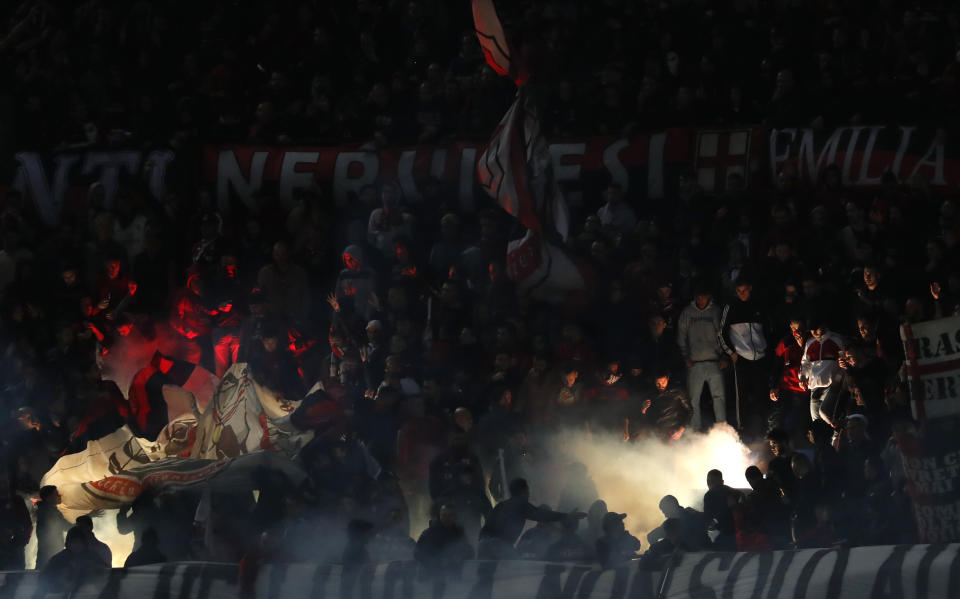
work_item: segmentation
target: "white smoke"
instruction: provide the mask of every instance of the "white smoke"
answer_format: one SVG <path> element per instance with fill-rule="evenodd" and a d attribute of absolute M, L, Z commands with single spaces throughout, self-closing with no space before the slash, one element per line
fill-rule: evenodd
<path fill-rule="evenodd" d="M 753 463 L 750 449 L 742 444 L 736 431 L 727 424 L 716 425 L 705 434 L 685 433 L 681 439 L 669 445 L 653 439 L 635 443 L 626 443 L 613 435 L 603 437 L 580 432 L 561 433 L 551 440 L 553 452 L 569 461 L 579 461 L 585 465 L 598 490 L 600 499 L 605 501 L 610 511 L 627 513 L 625 524 L 646 546 L 646 534 L 665 519 L 658 506 L 663 495 L 674 495 L 683 506 L 701 508 L 703 495 L 706 490 L 706 473 L 712 469 L 722 470 L 726 484 L 735 488 L 747 488 L 744 471 Z"/>
<path fill-rule="evenodd" d="M 109 546 L 112 554 L 112 566 L 116 568 L 123 567 L 126 560 L 134 548 L 134 537 L 133 533 L 122 534 L 117 530 L 116 519 L 118 509 L 103 510 L 102 515 L 93 518 L 94 534 L 97 539 Z"/>
<path fill-rule="evenodd" d="M 114 381 L 123 395 L 127 397 L 130 385 L 136 373 L 149 364 L 157 350 L 168 357 L 197 362 L 199 347 L 183 340 L 168 323 L 161 321 L 155 324 L 151 335 L 146 335 L 134 327 L 128 335 L 117 337 L 107 354 L 98 356 L 98 362 L 101 368 L 101 379 Z"/>
<path fill-rule="evenodd" d="M 114 381 L 126 399 L 130 385 L 137 372 L 149 364 L 158 347 L 158 340 L 146 338 L 135 329 L 126 337 L 118 337 L 107 354 L 98 356 L 98 360 L 101 370 L 101 378 L 106 381 Z"/>

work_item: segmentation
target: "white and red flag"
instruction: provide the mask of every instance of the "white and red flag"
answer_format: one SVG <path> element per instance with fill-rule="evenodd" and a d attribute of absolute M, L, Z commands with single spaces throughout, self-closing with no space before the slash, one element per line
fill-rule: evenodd
<path fill-rule="evenodd" d="M 563 246 L 569 234 L 569 217 L 566 202 L 554 176 L 551 156 L 542 133 L 535 86 L 530 84 L 530 74 L 509 42 L 491 0 L 473 0 L 472 5 L 476 32 L 488 64 L 499 74 L 510 77 L 518 86 L 516 99 L 500 122 L 478 161 L 477 170 L 478 180 L 488 194 L 507 212 L 516 218 L 527 230 L 523 237 L 508 244 L 507 257 L 508 273 L 520 290 L 544 300 L 559 300 L 566 293 L 586 289 L 586 277 L 582 266 L 571 257 Z"/>

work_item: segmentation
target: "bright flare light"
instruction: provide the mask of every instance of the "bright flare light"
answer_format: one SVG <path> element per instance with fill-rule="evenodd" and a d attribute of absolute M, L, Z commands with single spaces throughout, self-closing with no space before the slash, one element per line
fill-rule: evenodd
<path fill-rule="evenodd" d="M 649 440 L 634 444 L 624 442 L 614 436 L 601 438 L 582 433 L 559 434 L 555 440 L 555 451 L 573 461 L 579 461 L 586 465 L 602 499 L 606 502 L 609 510 L 627 513 L 626 527 L 646 545 L 646 533 L 661 524 L 664 518 L 657 505 L 664 495 L 675 495 L 682 505 L 700 509 L 706 486 L 706 473 L 712 469 L 722 470 L 726 484 L 735 488 L 748 488 L 743 472 L 753 463 L 750 450 L 742 444 L 733 427 L 723 424 L 715 426 L 705 434 L 691 434 L 688 430 L 680 440 L 668 445 L 656 440 Z"/>

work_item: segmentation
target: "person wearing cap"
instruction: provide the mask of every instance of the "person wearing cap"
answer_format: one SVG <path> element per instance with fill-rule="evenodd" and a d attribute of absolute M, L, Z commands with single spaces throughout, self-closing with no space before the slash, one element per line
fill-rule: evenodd
<path fill-rule="evenodd" d="M 623 521 L 627 515 L 622 513 L 608 512 L 603 517 L 602 524 L 603 536 L 597 540 L 596 547 L 597 558 L 604 569 L 614 568 L 626 565 L 630 560 L 634 558 L 641 547 L 641 541 L 626 531 Z"/>
<path fill-rule="evenodd" d="M 839 425 L 835 408 L 840 394 L 843 371 L 840 367 L 839 359 L 846 346 L 845 339 L 829 330 L 827 324 L 821 319 L 811 319 L 810 333 L 812 337 L 805 342 L 801 362 L 799 382 L 801 387 L 810 392 L 810 415 L 812 420 L 822 420 L 836 429 Z"/>

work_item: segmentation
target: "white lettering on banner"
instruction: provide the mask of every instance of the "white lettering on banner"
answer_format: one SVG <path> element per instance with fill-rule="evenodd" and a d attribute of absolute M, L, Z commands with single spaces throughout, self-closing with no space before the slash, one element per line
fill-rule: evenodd
<path fill-rule="evenodd" d="M 174 152 L 170 150 L 156 150 L 150 152 L 145 163 L 145 168 L 149 171 L 148 180 L 148 187 L 153 198 L 163 198 L 165 194 L 165 179 L 166 171 L 170 162 L 172 162 L 175 156 Z"/>
<path fill-rule="evenodd" d="M 801 172 L 806 171 L 811 181 L 818 181 L 819 173 L 821 168 L 835 163 L 836 153 L 840 146 L 840 139 L 847 128 L 839 128 L 834 130 L 814 161 L 815 148 L 814 143 L 814 133 L 812 129 L 803 129 L 799 148 L 797 153 L 800 161 L 797 168 Z"/>
<path fill-rule="evenodd" d="M 878 135 L 886 126 L 874 126 L 869 128 L 870 132 L 862 158 L 861 163 L 861 167 L 857 182 L 861 185 L 875 185 L 880 184 L 882 172 L 875 177 L 870 177 L 868 173 L 875 144 Z"/>
<path fill-rule="evenodd" d="M 443 572 L 423 570 L 414 562 L 396 562 L 347 568 L 338 565 L 278 564 L 261 566 L 251 595 L 255 599 L 271 597 L 337 597 L 343 599 L 556 599 L 563 597 L 583 599 L 718 599 L 730 597 L 762 597 L 772 599 L 875 599 L 899 597 L 956 599 L 960 594 L 960 578 L 951 574 L 960 564 L 958 544 L 939 544 L 820 549 L 758 553 L 684 553 L 666 573 L 639 570 L 635 565 L 610 571 L 584 565 L 518 561 L 469 561 Z M 111 598 L 142 596 L 157 599 L 233 599 L 238 593 L 236 565 L 183 562 L 141 567 L 95 575 L 77 590 L 73 596 Z M 36 596 L 38 576 L 32 572 L 0 573 L 0 590 L 5 598 L 24 599 Z"/>
<path fill-rule="evenodd" d="M 422 196 L 419 191 L 415 182 L 413 173 L 415 160 L 417 154 L 416 150 L 406 150 L 400 153 L 397 168 L 397 179 L 402 191 L 402 196 L 406 201 L 413 202 L 417 202 L 422 201 Z"/>
<path fill-rule="evenodd" d="M 81 173 L 85 175 L 90 175 L 98 171 L 100 172 L 99 180 L 104 190 L 106 208 L 113 208 L 116 193 L 118 186 L 121 167 L 129 174 L 136 174 L 139 166 L 142 154 L 137 151 L 125 151 L 123 152 L 90 152 L 86 154 Z"/>
<path fill-rule="evenodd" d="M 113 207 L 121 175 L 137 176 L 143 163 L 151 166 L 148 183 L 151 192 L 159 197 L 163 195 L 163 183 L 166 169 L 174 154 L 168 151 L 155 151 L 148 154 L 144 161 L 144 152 L 137 150 L 119 150 L 106 152 L 96 151 L 81 153 L 55 154 L 52 159 L 53 169 L 52 184 L 45 168 L 42 155 L 34 152 L 21 152 L 16 154 L 17 169 L 11 186 L 34 200 L 41 217 L 49 224 L 56 224 L 59 220 L 65 197 L 70 185 L 74 168 L 79 164 L 79 175 L 91 181 L 99 181 L 103 187 L 107 207 Z"/>
<path fill-rule="evenodd" d="M 248 177 L 244 177 L 235 152 L 228 149 L 218 151 L 217 158 L 217 197 L 219 209 L 224 212 L 230 212 L 230 189 L 234 189 L 239 197 L 244 201 L 249 203 L 250 199 L 262 186 L 265 165 L 269 152 L 265 151 L 256 151 L 252 153 Z"/>
<path fill-rule="evenodd" d="M 934 138 L 929 147 L 923 156 L 914 167 L 908 178 L 912 178 L 916 175 L 920 168 L 925 166 L 932 167 L 934 175 L 930 182 L 932 185 L 946 185 L 944 173 L 944 145 L 943 140 L 938 133 Z"/>
<path fill-rule="evenodd" d="M 960 540 L 960 449 L 960 445 L 954 433 L 930 425 L 922 436 L 904 432 L 896 436 L 896 446 L 900 457 L 902 469 L 912 501 L 914 516 L 919 540 L 925 543 L 945 543 Z M 925 401 L 926 406 L 935 405 Z"/>
<path fill-rule="evenodd" d="M 612 143 L 604 150 L 602 158 L 603 165 L 610 174 L 613 181 L 620 185 L 622 189 L 626 190 L 629 186 L 629 176 L 619 157 L 620 151 L 629 145 L 629 141 L 625 138 L 620 138 Z"/>
<path fill-rule="evenodd" d="M 947 318 L 901 326 L 901 336 L 906 356 L 906 369 L 911 391 L 911 401 L 915 418 L 935 418 L 960 414 L 960 317 Z"/>
<path fill-rule="evenodd" d="M 365 186 L 374 184 L 379 174 L 379 158 L 375 153 L 365 152 L 342 152 L 337 155 L 334 169 L 333 184 L 334 197 L 337 204 L 342 205 L 346 203 L 349 192 L 358 193 Z M 352 164 L 361 165 L 363 174 L 357 177 L 349 177 L 349 169 Z"/>
<path fill-rule="evenodd" d="M 63 200 L 69 183 L 69 173 L 71 169 L 79 160 L 80 156 L 73 154 L 55 156 L 53 160 L 55 164 L 53 185 L 51 186 L 39 154 L 32 152 L 22 152 L 14 155 L 19 165 L 13 183 L 13 187 L 25 195 L 32 197 L 37 206 L 39 213 L 46 223 L 53 224 L 58 222 Z"/>
<path fill-rule="evenodd" d="M 791 598 L 878 599 L 882 597 L 949 598 L 960 596 L 960 582 L 951 575 L 951 569 L 958 567 L 958 545 L 882 546 L 769 552 L 765 553 L 716 553 L 683 555 L 677 566 L 667 572 L 663 593 L 657 596 L 670 599 L 738 597 Z"/>
<path fill-rule="evenodd" d="M 911 141 L 913 133 L 917 127 L 913 126 L 899 126 L 900 137 L 900 141 L 893 163 L 889 169 L 894 173 L 900 173 L 903 158 L 905 155 Z"/>
<path fill-rule="evenodd" d="M 772 128 L 769 135 L 768 147 L 769 151 L 769 162 L 771 170 L 771 180 L 776 181 L 779 173 L 779 166 L 790 159 L 791 155 L 791 148 L 796 138 L 797 130 L 792 128 L 778 130 Z M 789 140 L 784 143 L 782 152 L 778 152 L 780 137 L 788 134 Z"/>
<path fill-rule="evenodd" d="M 903 162 L 911 148 L 916 127 L 873 125 L 835 128 L 827 134 L 808 128 L 771 129 L 769 137 L 769 152 L 770 174 L 774 179 L 785 163 L 795 161 L 797 172 L 815 183 L 827 166 L 837 164 L 838 155 L 842 153 L 841 178 L 845 185 L 866 186 L 880 184 L 883 173 L 889 170 L 900 180 L 907 180 L 919 174 L 925 176 L 934 186 L 947 186 L 946 132 L 941 130 L 931 135 L 929 143 L 923 146 L 913 145 L 913 155 L 917 161 L 906 170 Z M 884 139 L 880 147 L 885 152 L 893 152 L 893 159 L 882 162 L 874 158 L 878 139 Z M 896 150 L 892 149 L 896 138 Z M 859 170 L 855 167 L 859 160 Z"/>
<path fill-rule="evenodd" d="M 314 171 L 298 171 L 297 166 L 301 164 L 315 164 L 321 154 L 317 151 L 289 151 L 284 153 L 280 171 L 279 198 L 288 211 L 292 205 L 293 189 L 298 188 L 306 188 L 311 186 L 315 179 Z"/>
<path fill-rule="evenodd" d="M 549 145 L 549 150 L 551 155 L 553 171 L 555 180 L 561 184 L 567 182 L 576 181 L 580 178 L 582 170 L 582 159 L 586 150 L 586 143 L 557 143 Z M 579 161 L 572 163 L 565 163 L 564 158 L 570 156 L 580 157 Z"/>
<path fill-rule="evenodd" d="M 852 133 L 848 142 L 841 171 L 842 183 L 845 185 L 851 185 L 850 170 L 860 133 L 868 127 L 856 126 L 851 128 Z"/>

